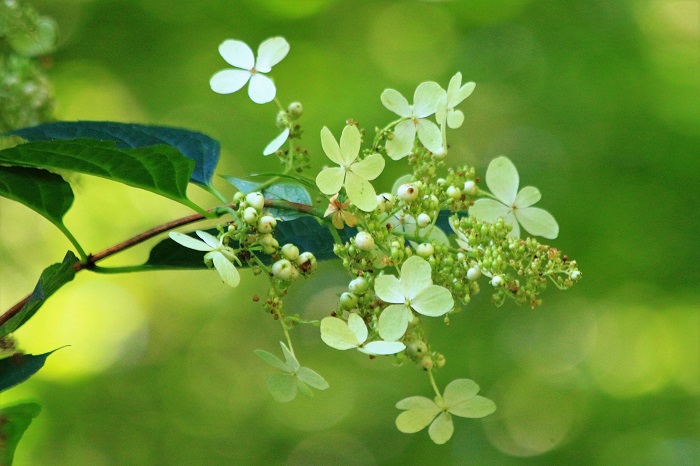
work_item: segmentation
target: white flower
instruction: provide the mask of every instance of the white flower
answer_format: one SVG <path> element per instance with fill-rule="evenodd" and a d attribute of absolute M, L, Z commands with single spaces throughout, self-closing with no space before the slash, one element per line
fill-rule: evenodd
<path fill-rule="evenodd" d="M 381 275 L 375 279 L 375 293 L 378 298 L 390 305 L 381 312 L 377 329 L 381 337 L 387 341 L 395 341 L 402 337 L 406 331 L 408 324 L 413 318 L 412 310 L 426 316 L 435 317 L 444 315 L 454 307 L 454 303 L 451 293 L 446 289 L 437 285 L 433 285 L 431 276 L 432 270 L 430 264 L 425 260 L 417 256 L 412 256 L 401 266 L 401 278 L 399 279 L 392 275 Z"/>
<path fill-rule="evenodd" d="M 430 425 L 428 433 L 431 439 L 437 444 L 444 444 L 452 437 L 454 430 L 452 415 L 469 418 L 482 418 L 496 411 L 496 405 L 490 400 L 477 394 L 480 388 L 474 381 L 467 379 L 456 379 L 446 386 L 443 396 L 436 397 L 435 401 L 421 396 L 415 396 L 403 399 L 397 403 L 396 408 L 406 410 L 396 418 L 396 425 L 399 431 L 406 433 L 415 433 Z"/>
<path fill-rule="evenodd" d="M 283 342 L 280 343 L 285 361 L 283 362 L 278 358 L 269 352 L 259 349 L 254 351 L 255 354 L 272 366 L 283 372 L 276 373 L 269 376 L 266 381 L 268 390 L 275 400 L 279 402 L 288 402 L 294 399 L 299 391 L 309 398 L 313 398 L 314 394 L 309 387 L 319 390 L 325 390 L 330 387 L 323 377 L 311 369 L 306 367 L 302 367 L 296 358 Z"/>
<path fill-rule="evenodd" d="M 486 183 L 496 200 L 490 199 L 479 199 L 469 209 L 469 214 L 480 220 L 492 223 L 502 217 L 507 225 L 512 225 L 511 237 L 520 238 L 519 222 L 526 231 L 532 235 L 553 239 L 558 236 L 559 228 L 557 222 L 549 212 L 532 206 L 542 198 L 538 188 L 527 186 L 518 192 L 519 178 L 517 170 L 513 164 L 507 157 L 502 156 L 495 159 L 490 163 L 486 173 Z"/>
<path fill-rule="evenodd" d="M 195 232 L 203 241 L 197 240 L 187 235 L 177 232 L 170 232 L 169 235 L 172 240 L 188 248 L 199 251 L 206 251 L 204 258 L 205 263 L 209 266 L 213 265 L 218 272 L 223 282 L 232 287 L 236 287 L 240 281 L 240 275 L 231 261 L 237 260 L 236 256 L 231 248 L 223 245 L 221 240 L 204 231 L 199 230 Z"/>
<path fill-rule="evenodd" d="M 275 153 L 288 139 L 290 133 L 290 129 L 286 128 L 274 139 L 267 145 L 263 151 L 263 155 L 266 156 Z"/>
<path fill-rule="evenodd" d="M 272 37 L 262 42 L 259 46 L 257 60 L 248 45 L 241 41 L 228 39 L 219 46 L 219 52 L 226 62 L 239 69 L 230 69 L 222 70 L 214 74 L 210 80 L 210 86 L 213 91 L 222 94 L 227 94 L 235 92 L 242 88 L 249 81 L 248 95 L 256 103 L 261 104 L 269 102 L 275 98 L 276 90 L 274 82 L 264 74 L 270 72 L 272 67 L 281 61 L 288 54 L 290 47 L 286 40 L 282 37 Z"/>
<path fill-rule="evenodd" d="M 381 100 L 385 107 L 405 119 L 396 125 L 392 139 L 386 142 L 387 155 L 393 159 L 398 160 L 410 154 L 412 150 L 416 134 L 423 145 L 432 152 L 442 152 L 442 136 L 440 130 L 435 123 L 425 118 L 435 113 L 437 105 L 444 91 L 436 82 L 428 81 L 420 84 L 414 94 L 414 104 L 410 106 L 406 98 L 394 89 L 386 89 L 381 96 Z"/>
<path fill-rule="evenodd" d="M 317 175 L 316 183 L 322 193 L 330 195 L 335 194 L 344 186 L 349 200 L 360 209 L 366 212 L 374 210 L 378 204 L 376 193 L 369 180 L 373 180 L 379 176 L 384 168 L 385 164 L 384 160 L 380 154 L 374 153 L 363 159 L 358 161 L 361 143 L 361 136 L 357 127 L 353 125 L 347 125 L 342 132 L 339 145 L 328 128 L 324 127 L 321 132 L 321 138 L 322 148 L 330 160 L 340 165 L 339 167 L 332 167 L 324 169 Z"/>
<path fill-rule="evenodd" d="M 405 346 L 402 342 L 373 341 L 365 344 L 368 337 L 368 329 L 363 319 L 355 313 L 350 313 L 347 323 L 342 319 L 335 317 L 327 317 L 322 320 L 320 328 L 321 332 L 321 338 L 327 345 L 339 350 L 345 350 L 355 348 L 364 353 L 372 355 L 383 355 L 394 354 L 404 350 Z"/>
<path fill-rule="evenodd" d="M 459 128 L 463 124 L 464 118 L 464 114 L 459 110 L 455 110 L 455 107 L 472 94 L 476 84 L 473 82 L 468 82 L 461 86 L 462 76 L 459 71 L 451 79 L 446 92 L 440 100 L 436 112 L 436 119 L 442 125 L 446 124 L 453 129 Z"/>

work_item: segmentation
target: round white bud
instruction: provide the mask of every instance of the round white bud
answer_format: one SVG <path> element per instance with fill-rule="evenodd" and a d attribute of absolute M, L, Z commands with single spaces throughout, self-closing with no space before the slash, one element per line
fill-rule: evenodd
<path fill-rule="evenodd" d="M 581 278 L 581 273 L 579 270 L 575 270 L 571 272 L 570 277 L 571 279 L 575 281 Z"/>
<path fill-rule="evenodd" d="M 292 261 L 296 260 L 299 256 L 300 252 L 297 246 L 291 243 L 287 243 L 282 247 L 281 252 L 282 256 L 286 259 Z"/>
<path fill-rule="evenodd" d="M 302 116 L 303 112 L 303 105 L 299 102 L 294 102 L 290 103 L 287 110 L 289 117 L 291 120 L 295 120 Z"/>
<path fill-rule="evenodd" d="M 432 244 L 430 243 L 421 243 L 423 244 L 419 244 L 416 248 L 416 254 L 421 257 L 423 258 L 427 258 L 433 255 L 434 253 L 434 248 Z"/>
<path fill-rule="evenodd" d="M 348 287 L 351 292 L 358 294 L 362 294 L 368 290 L 369 285 L 366 279 L 362 277 L 359 277 L 354 279 L 350 282 Z"/>
<path fill-rule="evenodd" d="M 467 270 L 467 276 L 468 280 L 473 281 L 478 279 L 481 275 L 481 270 L 476 267 L 472 267 Z"/>
<path fill-rule="evenodd" d="M 243 219 L 247 224 L 252 225 L 256 223 L 258 219 L 258 211 L 253 207 L 248 207 L 244 210 L 243 215 Z"/>
<path fill-rule="evenodd" d="M 460 200 L 462 195 L 462 194 L 461 190 L 460 190 L 454 186 L 449 186 L 446 191 L 447 196 L 455 200 Z"/>
<path fill-rule="evenodd" d="M 302 252 L 296 260 L 296 264 L 300 269 L 302 273 L 307 273 L 307 274 L 312 272 L 316 269 L 317 265 L 317 260 L 314 255 L 310 252 Z"/>
<path fill-rule="evenodd" d="M 264 215 L 258 220 L 257 227 L 258 232 L 264 234 L 272 232 L 276 226 L 277 222 L 275 218 L 269 215 Z"/>
<path fill-rule="evenodd" d="M 469 180 L 464 183 L 464 188 L 463 190 L 464 194 L 472 196 L 476 194 L 478 190 L 476 183 L 472 180 Z"/>
<path fill-rule="evenodd" d="M 293 273 L 294 268 L 290 261 L 286 259 L 282 259 L 275 262 L 272 266 L 271 271 L 274 277 L 281 280 L 286 281 L 291 280 Z"/>
<path fill-rule="evenodd" d="M 493 277 L 491 281 L 491 285 L 494 287 L 498 287 L 506 285 L 504 280 L 501 276 L 497 275 Z"/>
<path fill-rule="evenodd" d="M 252 192 L 246 195 L 246 201 L 250 207 L 252 207 L 259 211 L 264 207 L 264 203 L 265 199 L 262 193 L 258 192 Z"/>
<path fill-rule="evenodd" d="M 360 250 L 368 252 L 375 248 L 375 242 L 372 236 L 368 233 L 363 231 L 358 233 L 355 238 L 355 244 Z"/>
<path fill-rule="evenodd" d="M 397 193 L 398 197 L 402 200 L 406 202 L 411 202 L 417 199 L 419 192 L 418 188 L 415 184 L 411 183 L 407 183 L 400 186 Z"/>
<path fill-rule="evenodd" d="M 432 220 L 430 216 L 425 213 L 421 213 L 417 218 L 417 223 L 420 228 L 422 228 L 426 227 L 431 224 Z"/>
<path fill-rule="evenodd" d="M 357 306 L 358 300 L 357 296 L 354 294 L 349 292 L 345 292 L 341 294 L 339 301 L 342 308 L 348 310 L 353 309 Z"/>

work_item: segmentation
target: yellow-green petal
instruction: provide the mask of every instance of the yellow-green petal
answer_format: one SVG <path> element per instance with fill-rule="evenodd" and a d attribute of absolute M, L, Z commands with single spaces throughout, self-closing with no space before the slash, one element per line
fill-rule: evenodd
<path fill-rule="evenodd" d="M 548 239 L 553 239 L 557 237 L 559 232 L 559 227 L 553 216 L 545 210 L 534 207 L 529 207 L 522 209 L 516 209 L 515 216 L 525 230 L 532 235 L 537 236 L 541 236 Z"/>
<path fill-rule="evenodd" d="M 380 315 L 378 325 L 378 331 L 380 336 L 386 341 L 395 341 L 401 338 L 405 333 L 408 327 L 409 322 L 413 316 L 412 312 L 404 305 L 397 305 L 389 305 Z"/>
<path fill-rule="evenodd" d="M 454 306 L 454 301 L 451 294 L 447 289 L 437 285 L 432 285 L 418 292 L 414 299 L 411 300 L 411 307 L 417 312 L 423 315 L 434 317 L 441 316 L 452 310 Z"/>
<path fill-rule="evenodd" d="M 346 172 L 345 186 L 348 198 L 356 207 L 366 212 L 371 212 L 377 207 L 378 203 L 376 192 L 370 182 L 351 172 Z"/>
<path fill-rule="evenodd" d="M 320 191 L 328 195 L 336 194 L 342 188 L 345 178 L 345 169 L 341 167 L 332 167 L 322 170 L 317 176 L 316 183 Z"/>
<path fill-rule="evenodd" d="M 378 153 L 374 153 L 362 160 L 352 164 L 349 170 L 366 180 L 373 180 L 379 176 L 385 167 L 385 162 L 382 156 Z"/>
<path fill-rule="evenodd" d="M 514 203 L 517 208 L 521 209 L 529 207 L 533 205 L 541 199 L 541 193 L 536 187 L 528 186 L 521 189 L 517 195 Z"/>
<path fill-rule="evenodd" d="M 456 405 L 449 408 L 450 413 L 461 417 L 470 418 L 481 418 L 491 414 L 496 411 L 496 406 L 493 401 L 478 395 L 473 398 Z"/>
<path fill-rule="evenodd" d="M 347 125 L 343 130 L 340 140 L 340 152 L 342 163 L 346 168 L 350 165 L 357 159 L 361 145 L 361 135 L 358 128 L 354 125 Z"/>
<path fill-rule="evenodd" d="M 519 176 L 517 170 L 512 162 L 507 157 L 501 156 L 491 161 L 487 169 L 486 176 L 486 182 L 492 194 L 502 202 L 508 206 L 514 205 L 519 183 Z"/>
<path fill-rule="evenodd" d="M 435 420 L 430 426 L 428 432 L 431 439 L 437 444 L 443 444 L 450 440 L 453 434 L 454 430 L 453 422 L 449 413 L 444 412 L 439 414 Z"/>
<path fill-rule="evenodd" d="M 337 164 L 341 165 L 343 160 L 341 155 L 340 148 L 337 142 L 331 132 L 328 128 L 324 126 L 321 131 L 321 141 L 324 152 L 330 160 Z"/>
<path fill-rule="evenodd" d="M 430 264 L 424 259 L 418 256 L 412 256 L 402 264 L 401 270 L 400 289 L 405 298 L 412 300 L 422 290 L 432 285 L 432 280 L 431 276 L 432 270 Z"/>
<path fill-rule="evenodd" d="M 215 251 L 216 252 L 210 253 L 214 266 L 223 282 L 229 286 L 236 287 L 240 282 L 240 275 L 235 267 L 222 253 Z"/>
<path fill-rule="evenodd" d="M 395 304 L 404 304 L 405 298 L 401 290 L 399 281 L 394 275 L 381 275 L 375 279 L 374 287 L 376 296 L 384 302 Z"/>
<path fill-rule="evenodd" d="M 393 135 L 393 138 L 387 141 L 385 147 L 388 156 L 394 160 L 398 160 L 410 154 L 413 148 L 416 132 L 416 127 L 412 120 L 404 120 L 396 125 Z"/>
<path fill-rule="evenodd" d="M 321 334 L 321 339 L 330 347 L 340 350 L 345 350 L 357 347 L 360 343 L 356 336 L 348 326 L 342 319 L 334 317 L 326 317 L 321 322 L 320 330 Z"/>

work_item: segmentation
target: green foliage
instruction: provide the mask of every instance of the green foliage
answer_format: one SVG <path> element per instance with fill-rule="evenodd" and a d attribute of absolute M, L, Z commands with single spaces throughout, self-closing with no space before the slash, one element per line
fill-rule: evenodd
<path fill-rule="evenodd" d="M 42 368 L 46 360 L 55 350 L 43 354 L 35 355 L 20 353 L 16 353 L 6 358 L 0 359 L 0 392 L 18 384 L 26 380 Z"/>
<path fill-rule="evenodd" d="M 39 405 L 35 403 L 24 403 L 0 409 L 0 466 L 11 466 L 13 461 L 15 450 L 22 436 L 31 423 L 33 419 L 37 417 L 41 409 Z"/>

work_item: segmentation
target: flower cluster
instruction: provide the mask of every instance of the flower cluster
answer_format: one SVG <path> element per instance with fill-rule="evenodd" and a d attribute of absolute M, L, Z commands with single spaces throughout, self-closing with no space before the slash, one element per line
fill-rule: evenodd
<path fill-rule="evenodd" d="M 582 277 L 577 265 L 558 250 L 529 237 L 521 239 L 520 226 L 531 235 L 555 239 L 560 228 L 550 213 L 533 205 L 541 199 L 540 191 L 530 186 L 518 190 L 520 181 L 515 165 L 505 156 L 491 161 L 484 178 L 489 191 L 481 190 L 474 166 L 447 167 L 447 130 L 462 127 L 465 117 L 457 107 L 476 89 L 473 82 L 462 83 L 462 74 L 456 72 L 445 89 L 432 80 L 416 86 L 412 104 L 396 90 L 386 89 L 380 96 L 381 103 L 400 118 L 377 130 L 370 147 L 363 148 L 363 134 L 358 123 L 349 119 L 338 140 L 327 126 L 320 129 L 320 145 L 333 166 L 323 168 L 313 179 L 297 174 L 309 167 L 307 153 L 290 142 L 302 136 L 298 120 L 303 108 L 297 101 L 284 108 L 277 101 L 275 84 L 264 74 L 287 55 L 290 47 L 281 36 L 263 41 L 255 58 L 251 49 L 241 41 L 227 40 L 218 49 L 226 61 L 238 69 L 217 72 L 210 81 L 213 90 L 222 93 L 234 92 L 250 82 L 248 92 L 254 103 L 276 101 L 279 106 L 276 124 L 283 131 L 263 150 L 263 155 L 277 154 L 286 166 L 280 176 L 311 189 L 326 209 L 313 207 L 310 193 L 305 205 L 294 202 L 273 207 L 315 217 L 327 227 L 334 242 L 333 251 L 351 276 L 347 289 L 319 323 L 283 312 L 283 301 L 293 280 L 316 269 L 316 257 L 289 243 L 280 248 L 273 234 L 282 219 L 264 211 L 270 204 L 262 192 L 237 193 L 227 211 L 233 219 L 214 236 L 204 231 L 195 232 L 202 241 L 174 232 L 171 237 L 184 246 L 206 253 L 204 261 L 216 269 L 224 282 L 235 287 L 241 278 L 234 264 L 251 266 L 256 273 L 266 272 L 270 278 L 270 288 L 264 306 L 281 323 L 288 344 L 281 344 L 285 362 L 260 349 L 255 353 L 281 372 L 269 377 L 268 388 L 277 401 L 290 401 L 300 391 L 310 396 L 312 388 L 323 390 L 329 387 L 320 375 L 300 365 L 293 351 L 289 331 L 297 324 L 319 325 L 321 340 L 336 350 L 355 349 L 372 357 L 391 357 L 398 363 L 411 362 L 427 373 L 437 398 L 409 397 L 395 405 L 403 411 L 395 422 L 400 431 L 412 434 L 428 426 L 431 439 L 439 445 L 449 440 L 453 432 L 452 416 L 479 418 L 494 412 L 495 403 L 477 394 L 480 387 L 469 379 L 454 380 L 440 393 L 432 375 L 446 364 L 446 358 L 428 342 L 422 322 L 433 317 L 447 322 L 468 304 L 485 283 L 493 292 L 493 301 L 500 306 L 506 299 L 536 307 L 548 282 L 566 290 Z M 378 194 L 372 183 L 383 173 L 386 157 L 391 161 L 405 160 L 412 173 L 397 180 L 392 191 Z M 289 141 L 289 149 L 281 149 Z"/>

